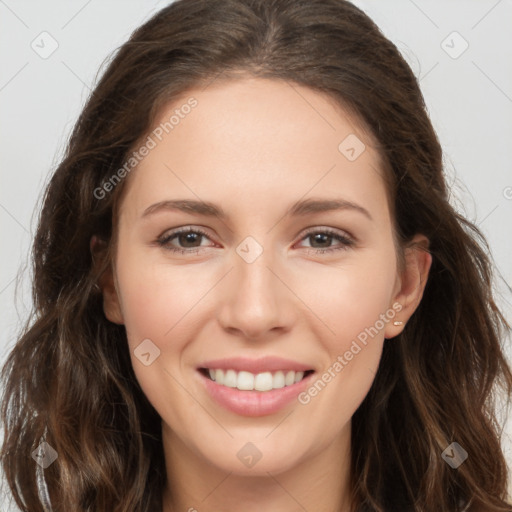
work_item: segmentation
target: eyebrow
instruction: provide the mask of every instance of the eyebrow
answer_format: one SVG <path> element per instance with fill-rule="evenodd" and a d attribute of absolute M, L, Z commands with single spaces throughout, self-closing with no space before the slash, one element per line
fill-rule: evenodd
<path fill-rule="evenodd" d="M 225 220 L 228 217 L 222 207 L 206 201 L 199 201 L 187 199 L 179 200 L 165 200 L 154 204 L 145 209 L 141 217 L 146 217 L 152 214 L 162 211 L 173 210 Z M 290 209 L 286 212 L 285 216 L 303 216 L 316 213 L 340 210 L 352 210 L 361 213 L 369 219 L 374 221 L 368 210 L 358 204 L 342 199 L 307 199 L 298 201 L 292 205 Z"/>

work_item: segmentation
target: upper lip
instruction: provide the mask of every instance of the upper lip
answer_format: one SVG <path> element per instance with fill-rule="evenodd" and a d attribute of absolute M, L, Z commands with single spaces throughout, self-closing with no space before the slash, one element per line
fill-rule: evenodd
<path fill-rule="evenodd" d="M 237 357 L 205 361 L 200 364 L 198 368 L 217 369 L 221 369 L 225 370 L 232 369 L 238 372 L 245 371 L 256 374 L 270 371 L 270 372 L 282 370 L 283 371 L 301 371 L 314 370 L 310 366 L 291 360 L 283 358 L 271 356 L 267 356 L 258 359 L 254 359 L 242 357 Z"/>

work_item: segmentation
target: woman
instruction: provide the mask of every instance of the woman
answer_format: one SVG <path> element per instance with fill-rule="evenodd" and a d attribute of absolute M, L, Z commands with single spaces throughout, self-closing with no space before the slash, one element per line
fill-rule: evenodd
<path fill-rule="evenodd" d="M 512 379 L 500 342 L 508 327 L 491 294 L 491 269 L 479 230 L 450 207 L 442 166 L 442 154 L 414 75 L 397 50 L 362 11 L 345 1 L 177 0 L 138 29 L 116 55 L 88 101 L 71 136 L 67 152 L 48 185 L 34 246 L 34 296 L 36 315 L 15 346 L 5 366 L 3 466 L 15 500 L 23 511 L 214 511 L 255 510 L 290 511 L 511 511 L 506 492 L 507 471 L 494 412 L 494 392 L 501 386 L 510 398 Z"/>

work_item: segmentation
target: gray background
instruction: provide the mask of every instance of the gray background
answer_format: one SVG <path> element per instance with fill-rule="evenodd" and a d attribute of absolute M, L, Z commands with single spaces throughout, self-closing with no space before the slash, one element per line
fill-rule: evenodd
<path fill-rule="evenodd" d="M 35 228 L 36 212 L 44 186 L 63 153 L 65 142 L 95 79 L 98 69 L 111 52 L 125 41 L 133 30 L 169 2 L 152 0 L 46 0 L 0 0 L 0 207 L 1 248 L 0 253 L 0 360 L 2 364 L 31 308 L 30 275 L 27 256 Z M 401 51 L 419 78 L 429 111 L 445 152 L 446 172 L 453 191 L 453 204 L 480 227 L 489 241 L 496 265 L 496 294 L 508 320 L 512 323 L 512 296 L 505 283 L 512 283 L 512 239 L 511 235 L 512 201 L 512 0 L 360 0 L 354 2 L 369 14 Z M 504 449 L 512 467 L 512 421 L 510 417 L 505 429 Z M 10 510 L 7 499 L 0 498 L 0 510 Z M 33 470 L 33 461 L 27 453 L 27 469 Z M 48 57 L 52 45 L 59 45 Z M 509 357 L 511 342 L 507 340 Z"/>

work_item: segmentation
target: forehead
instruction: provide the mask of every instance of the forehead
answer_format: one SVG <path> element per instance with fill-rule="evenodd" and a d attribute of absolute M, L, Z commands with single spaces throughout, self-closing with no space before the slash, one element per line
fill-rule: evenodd
<path fill-rule="evenodd" d="M 291 203 L 308 194 L 318 196 L 338 192 L 349 200 L 357 198 L 376 201 L 386 195 L 380 158 L 375 148 L 375 140 L 357 119 L 328 96 L 303 86 L 283 81 L 254 78 L 244 78 L 235 80 L 214 82 L 204 88 L 191 89 L 162 108 L 149 134 L 152 148 L 140 162 L 130 177 L 126 194 L 128 201 L 139 211 L 153 201 L 185 196 L 189 198 L 220 201 L 224 204 L 261 205 L 262 200 L 274 205 L 284 201 Z"/>

